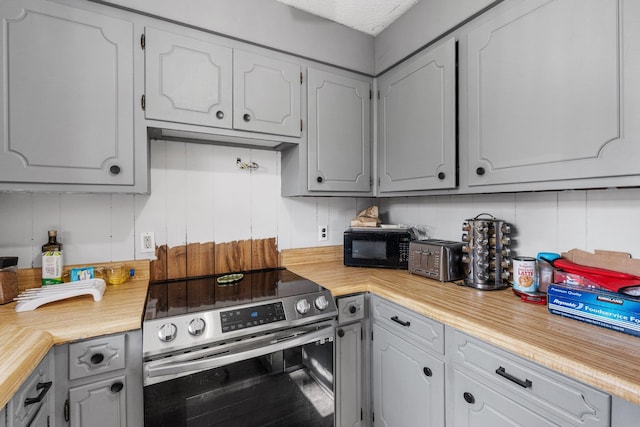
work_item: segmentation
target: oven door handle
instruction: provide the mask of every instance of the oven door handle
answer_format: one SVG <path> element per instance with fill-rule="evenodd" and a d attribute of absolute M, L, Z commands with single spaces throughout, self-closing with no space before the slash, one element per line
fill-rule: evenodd
<path fill-rule="evenodd" d="M 333 341 L 334 335 L 334 324 L 319 329 L 310 331 L 293 331 L 281 337 L 270 336 L 261 343 L 251 343 L 247 345 L 232 345 L 230 350 L 223 346 L 213 349 L 206 349 L 194 351 L 184 355 L 176 356 L 176 361 L 166 358 L 155 361 L 146 362 L 144 367 L 145 375 L 145 386 L 186 375 L 219 367 L 286 349 L 315 342 Z"/>

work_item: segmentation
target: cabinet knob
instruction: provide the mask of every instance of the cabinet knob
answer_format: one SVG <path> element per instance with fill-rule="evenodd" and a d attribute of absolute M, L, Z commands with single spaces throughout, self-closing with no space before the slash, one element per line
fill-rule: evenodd
<path fill-rule="evenodd" d="M 317 177 L 317 182 L 320 183 L 324 182 L 323 181 L 323 178 L 320 176 Z"/>
<path fill-rule="evenodd" d="M 424 367 L 423 370 L 424 375 L 428 377 L 431 377 L 433 375 L 432 370 L 428 367 Z"/>
<path fill-rule="evenodd" d="M 220 110 L 216 112 L 216 115 L 217 119 L 223 119 L 224 117 L 224 112 Z"/>
<path fill-rule="evenodd" d="M 341 328 L 337 330 L 337 332 L 338 336 L 342 338 L 343 336 L 344 338 L 345 333 L 343 329 Z"/>
<path fill-rule="evenodd" d="M 251 116 L 247 113 L 246 112 L 243 116 L 243 120 L 246 122 L 249 122 L 251 120 Z"/>
<path fill-rule="evenodd" d="M 124 384 L 120 381 L 116 381 L 118 382 L 113 383 L 110 388 L 111 392 L 115 393 L 119 393 L 124 387 Z"/>
<path fill-rule="evenodd" d="M 90 359 L 91 363 L 95 365 L 102 363 L 104 359 L 104 355 L 101 353 L 96 353 L 92 355 Z"/>
<path fill-rule="evenodd" d="M 117 165 L 112 165 L 109 170 L 111 174 L 116 175 L 117 175 L 121 172 L 121 168 Z"/>
<path fill-rule="evenodd" d="M 354 314 L 357 312 L 357 307 L 354 305 L 350 305 L 348 311 L 349 309 L 349 313 Z"/>
<path fill-rule="evenodd" d="M 437 176 L 439 180 L 444 180 L 446 176 L 447 175 L 443 172 L 439 172 Z"/>
<path fill-rule="evenodd" d="M 485 172 L 485 168 L 481 167 L 478 167 L 476 170 L 476 174 L 480 176 L 484 175 L 486 171 Z"/>
<path fill-rule="evenodd" d="M 468 392 L 464 392 L 463 397 L 466 402 L 470 404 L 474 404 L 475 402 L 475 398 L 472 394 Z"/>

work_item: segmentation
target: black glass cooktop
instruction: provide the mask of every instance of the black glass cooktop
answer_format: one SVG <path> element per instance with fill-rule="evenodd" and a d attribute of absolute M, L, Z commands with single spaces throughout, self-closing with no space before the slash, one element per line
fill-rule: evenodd
<path fill-rule="evenodd" d="M 148 292 L 144 319 L 149 320 L 214 309 L 271 300 L 286 297 L 306 294 L 323 290 L 321 286 L 283 268 L 263 270 L 166 281 L 150 283 Z"/>

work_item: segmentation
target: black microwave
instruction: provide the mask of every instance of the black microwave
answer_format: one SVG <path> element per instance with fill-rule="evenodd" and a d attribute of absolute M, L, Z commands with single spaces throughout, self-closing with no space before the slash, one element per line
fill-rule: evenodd
<path fill-rule="evenodd" d="M 397 229 L 377 228 L 368 229 L 360 228 L 351 228 L 344 232 L 344 265 L 349 266 L 372 267 L 382 267 L 402 269 L 408 269 L 409 249 L 409 244 L 412 239 L 412 235 L 408 229 L 404 228 Z"/>

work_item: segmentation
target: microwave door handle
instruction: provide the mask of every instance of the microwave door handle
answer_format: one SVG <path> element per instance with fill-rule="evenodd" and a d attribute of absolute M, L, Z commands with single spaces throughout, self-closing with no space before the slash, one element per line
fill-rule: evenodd
<path fill-rule="evenodd" d="M 288 338 L 284 337 L 279 339 L 271 339 L 270 344 L 259 346 L 252 345 L 249 349 L 234 352 L 230 350 L 225 351 L 222 346 L 209 358 L 202 359 L 202 353 L 208 353 L 206 349 L 201 352 L 196 351 L 189 353 L 190 360 L 178 362 L 173 362 L 169 359 L 162 359 L 154 363 L 153 361 L 146 364 L 145 369 L 146 378 L 150 378 L 170 376 L 180 376 L 223 366 L 282 350 L 318 341 L 333 339 L 333 328 L 327 328 L 294 336 Z"/>

